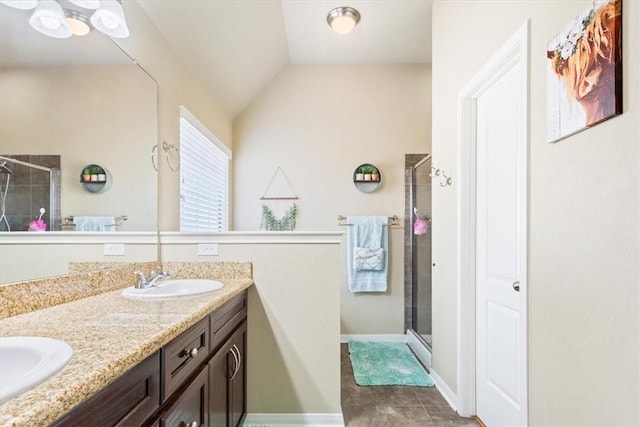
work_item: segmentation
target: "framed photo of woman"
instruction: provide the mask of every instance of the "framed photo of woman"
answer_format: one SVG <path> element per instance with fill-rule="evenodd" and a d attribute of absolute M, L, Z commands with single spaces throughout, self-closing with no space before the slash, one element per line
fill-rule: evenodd
<path fill-rule="evenodd" d="M 554 36 L 547 46 L 548 70 L 548 142 L 555 142 L 622 113 L 622 0 L 595 0 L 593 4 L 570 22 L 565 29 Z"/>

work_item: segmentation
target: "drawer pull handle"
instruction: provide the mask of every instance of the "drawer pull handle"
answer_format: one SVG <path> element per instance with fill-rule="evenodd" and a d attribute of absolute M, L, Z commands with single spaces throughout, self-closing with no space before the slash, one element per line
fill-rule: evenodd
<path fill-rule="evenodd" d="M 193 348 L 189 350 L 185 349 L 184 352 L 185 355 L 190 358 L 194 358 L 197 357 L 198 353 L 198 348 L 196 347 Z M 191 426 L 190 424 L 189 426 Z"/>
<path fill-rule="evenodd" d="M 184 421 L 180 423 L 180 427 L 199 427 L 200 425 L 201 424 L 197 421 L 194 421 L 190 423 L 184 422 Z"/>
<path fill-rule="evenodd" d="M 230 380 L 233 380 L 236 375 L 240 369 L 241 365 L 241 354 L 237 346 L 234 344 L 230 350 L 234 358 L 235 364 L 235 368 Z"/>

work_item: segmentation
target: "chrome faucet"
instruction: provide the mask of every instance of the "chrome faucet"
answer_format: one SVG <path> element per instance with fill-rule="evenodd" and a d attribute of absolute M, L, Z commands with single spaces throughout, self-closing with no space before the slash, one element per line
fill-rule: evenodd
<path fill-rule="evenodd" d="M 138 279 L 137 283 L 135 284 L 135 288 L 140 289 L 145 289 L 150 287 L 157 286 L 157 281 L 163 279 L 170 278 L 170 273 L 166 272 L 157 273 L 154 271 L 151 272 L 147 279 L 142 271 L 136 270 L 134 273 Z"/>

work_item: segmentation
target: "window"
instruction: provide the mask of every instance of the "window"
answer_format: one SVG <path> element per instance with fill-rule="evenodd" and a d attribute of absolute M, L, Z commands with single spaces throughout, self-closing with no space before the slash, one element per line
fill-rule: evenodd
<path fill-rule="evenodd" d="M 180 146 L 181 156 L 180 179 L 180 231 L 206 231 L 219 232 L 228 231 L 229 191 L 229 163 L 231 156 L 231 151 L 208 130 L 185 108 L 180 106 Z"/>

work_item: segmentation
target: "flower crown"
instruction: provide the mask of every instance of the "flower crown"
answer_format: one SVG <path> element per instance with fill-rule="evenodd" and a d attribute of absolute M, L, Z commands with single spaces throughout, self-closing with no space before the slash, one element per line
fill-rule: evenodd
<path fill-rule="evenodd" d="M 591 8 L 585 10 L 582 14 L 578 16 L 562 31 L 555 36 L 548 44 L 548 59 L 556 58 L 559 62 L 564 63 L 571 56 L 575 53 L 578 42 L 585 34 L 586 29 L 593 20 L 596 11 L 612 0 L 594 0 Z"/>

